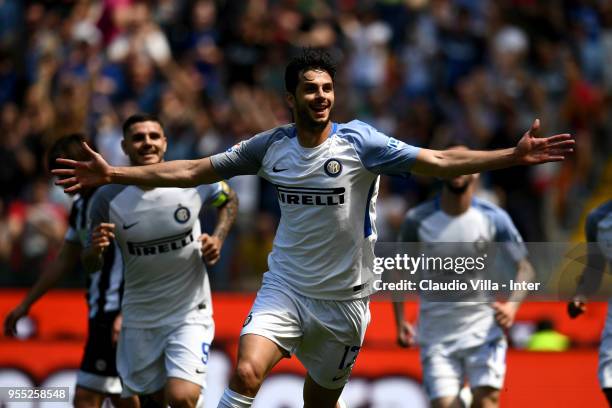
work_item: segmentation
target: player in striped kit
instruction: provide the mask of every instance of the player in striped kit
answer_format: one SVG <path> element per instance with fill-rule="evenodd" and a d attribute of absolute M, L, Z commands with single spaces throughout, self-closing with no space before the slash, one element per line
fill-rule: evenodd
<path fill-rule="evenodd" d="M 88 326 L 88 335 L 80 369 L 78 373 L 74 401 L 75 408 L 100 407 L 106 397 L 110 397 L 114 405 L 120 407 L 138 406 L 136 397 L 120 398 L 122 387 L 116 367 L 116 345 L 121 323 L 120 307 L 123 288 L 123 265 L 121 255 L 117 247 L 112 244 L 105 253 L 104 267 L 87 275 Z M 88 234 L 87 212 L 94 189 L 84 189 L 75 198 L 70 212 L 69 225 L 63 245 L 55 261 L 48 270 L 44 271 L 20 304 L 8 314 L 3 324 L 6 335 L 14 335 L 17 321 L 28 313 L 31 307 L 64 276 L 71 273 L 78 267 Z M 81 143 L 85 140 L 84 135 L 74 134 L 59 139 L 50 149 L 47 157 L 50 169 L 57 168 L 56 158 L 62 157 L 78 159 L 87 158 Z"/>
<path fill-rule="evenodd" d="M 241 334 L 236 369 L 220 402 L 219 407 L 249 407 L 267 374 L 283 358 L 295 353 L 308 370 L 303 395 L 305 408 L 330 408 L 335 407 L 359 352 L 370 317 L 368 295 L 372 293 L 374 246 L 376 240 L 375 207 L 379 174 L 407 175 L 411 172 L 425 175 L 446 177 L 521 164 L 532 164 L 563 159 L 574 144 L 569 135 L 558 135 L 541 139 L 533 137 L 540 124 L 537 120 L 515 148 L 489 152 L 475 151 L 437 151 L 417 148 L 385 135 L 363 122 L 333 123 L 330 116 L 334 103 L 334 85 L 335 67 L 325 52 L 307 50 L 290 62 L 285 72 L 286 97 L 296 123 L 271 129 L 236 145 L 227 152 L 198 160 L 169 162 L 140 168 L 110 167 L 101 156 L 93 153 L 89 162 L 62 161 L 76 169 L 57 172 L 71 177 L 61 183 L 69 193 L 84 186 L 112 183 L 184 187 L 213 182 L 240 174 L 258 174 L 277 186 L 281 218 L 268 262 L 269 268 Z"/>
<path fill-rule="evenodd" d="M 587 218 L 585 228 L 588 245 L 587 263 L 580 281 L 575 298 L 568 303 L 568 314 L 573 318 L 577 317 L 586 311 L 586 304 L 588 296 L 596 292 L 600 285 L 607 264 L 608 272 L 612 272 L 612 200 L 609 200 L 590 212 Z M 608 303 L 608 311 L 599 349 L 599 366 L 598 373 L 600 385 L 611 408 L 612 406 L 612 298 Z"/>

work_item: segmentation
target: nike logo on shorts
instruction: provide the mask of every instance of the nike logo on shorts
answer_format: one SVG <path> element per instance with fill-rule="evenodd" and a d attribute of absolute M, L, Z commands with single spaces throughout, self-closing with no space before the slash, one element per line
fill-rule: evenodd
<path fill-rule="evenodd" d="M 349 371 L 339 375 L 332 378 L 332 381 L 337 381 L 343 379 L 349 375 L 350 373 L 350 369 Z"/>
<path fill-rule="evenodd" d="M 276 168 L 276 166 L 273 166 L 272 171 L 275 173 L 285 171 L 289 169 L 287 168 Z"/>
<path fill-rule="evenodd" d="M 125 224 L 124 222 L 123 226 L 123 229 L 126 230 L 131 228 L 140 222 L 138 221 L 135 222 L 131 224 Z"/>
<path fill-rule="evenodd" d="M 206 369 L 204 368 L 196 368 L 196 373 L 201 374 L 206 373 Z"/>

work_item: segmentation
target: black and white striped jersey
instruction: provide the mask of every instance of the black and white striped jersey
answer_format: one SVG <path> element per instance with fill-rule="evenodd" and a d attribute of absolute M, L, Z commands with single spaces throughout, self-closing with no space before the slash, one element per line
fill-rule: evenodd
<path fill-rule="evenodd" d="M 123 262 L 119 248 L 112 242 L 110 247 L 105 251 L 104 256 L 103 269 L 87 275 L 87 298 L 89 310 L 89 319 L 95 319 L 110 314 L 117 313 L 120 309 L 123 290 Z M 69 227 L 65 236 L 65 241 L 85 247 L 88 237 L 87 211 L 90 203 L 91 196 L 77 196 L 72 206 L 69 221 Z"/>

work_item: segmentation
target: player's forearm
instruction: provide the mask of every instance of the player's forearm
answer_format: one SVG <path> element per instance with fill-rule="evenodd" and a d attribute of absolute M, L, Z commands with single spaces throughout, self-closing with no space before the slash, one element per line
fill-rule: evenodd
<path fill-rule="evenodd" d="M 595 266 L 592 264 L 587 263 L 579 280 L 579 283 L 576 292 L 576 296 L 581 297 L 586 299 L 596 293 L 600 287 L 603 279 L 603 274 L 605 265 Z"/>
<path fill-rule="evenodd" d="M 525 259 L 519 261 L 517 267 L 516 282 L 532 282 L 535 278 L 535 272 L 533 267 L 529 261 Z M 510 295 L 508 302 L 515 302 L 517 308 L 527 295 L 528 295 L 529 291 L 525 290 L 514 290 Z"/>
<path fill-rule="evenodd" d="M 594 294 L 600 288 L 607 262 L 604 254 L 600 250 L 598 244 L 590 241 L 587 245 L 587 262 L 580 278 L 576 293 L 576 295 L 581 297 L 586 298 Z"/>
<path fill-rule="evenodd" d="M 179 187 L 183 188 L 192 187 L 202 184 L 209 184 L 220 180 L 220 177 L 216 174 L 209 158 L 205 158 L 197 160 L 178 160 L 143 166 L 117 167 L 112 168 L 110 177 L 111 183 L 118 184 L 124 184 L 148 186 L 153 187 Z"/>
<path fill-rule="evenodd" d="M 400 327 L 404 321 L 404 302 L 402 301 L 394 301 L 393 303 L 392 301 L 396 327 L 399 328 L 401 328 Z"/>
<path fill-rule="evenodd" d="M 485 151 L 455 149 L 439 151 L 426 149 L 421 149 L 411 170 L 414 173 L 429 176 L 448 178 L 466 174 L 473 174 L 512 166 L 520 164 L 515 153 L 515 148 L 508 148 L 499 150 Z"/>
<path fill-rule="evenodd" d="M 68 243 L 64 243 L 55 262 L 43 271 L 22 302 L 23 306 L 28 309 L 41 297 L 59 282 L 64 276 L 75 268 L 77 263 L 80 251 L 80 246 Z"/>
<path fill-rule="evenodd" d="M 236 193 L 231 189 L 228 194 L 228 198 L 225 204 L 219 210 L 217 223 L 213 235 L 220 239 L 222 241 L 224 241 L 236 218 L 238 209 L 238 199 Z"/>
<path fill-rule="evenodd" d="M 81 258 L 84 269 L 86 273 L 93 273 L 101 269 L 103 265 L 103 258 L 102 254 L 96 251 L 91 247 L 84 250 Z"/>

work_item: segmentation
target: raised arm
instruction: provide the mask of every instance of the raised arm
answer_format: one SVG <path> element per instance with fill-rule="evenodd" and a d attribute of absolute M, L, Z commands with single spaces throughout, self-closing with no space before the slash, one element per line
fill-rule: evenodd
<path fill-rule="evenodd" d="M 446 178 L 454 177 L 459 175 L 476 173 L 519 165 L 531 165 L 564 160 L 566 154 L 572 152 L 575 142 L 569 134 L 560 134 L 548 137 L 540 138 L 536 136 L 540 127 L 540 122 L 537 118 L 530 128 L 519 141 L 516 147 L 490 151 L 460 150 L 440 150 L 421 149 L 418 154 L 410 172 L 417 174 Z"/>
<path fill-rule="evenodd" d="M 203 184 L 210 184 L 222 179 L 215 171 L 208 157 L 196 160 L 183 160 L 171 161 L 144 166 L 118 167 L 110 166 L 101 155 L 92 150 L 85 142 L 84 147 L 90 156 L 90 160 L 83 162 L 67 159 L 57 159 L 58 163 L 72 167 L 68 169 L 56 169 L 51 172 L 61 178 L 56 184 L 63 186 L 66 193 L 74 193 L 85 187 L 94 187 L 105 184 L 121 184 L 138 185 L 154 187 L 191 187 Z"/>

